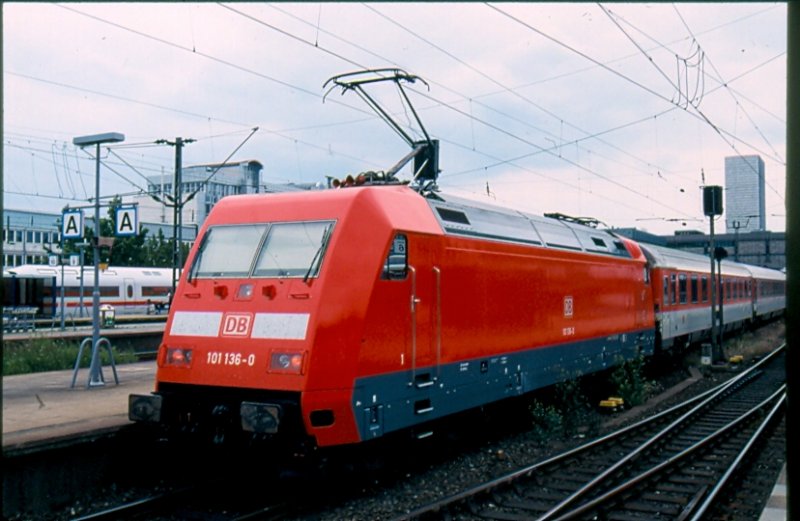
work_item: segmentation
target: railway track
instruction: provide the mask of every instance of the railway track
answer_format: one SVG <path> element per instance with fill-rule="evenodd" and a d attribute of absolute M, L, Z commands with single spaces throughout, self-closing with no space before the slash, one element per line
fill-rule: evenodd
<path fill-rule="evenodd" d="M 417 509 L 396 519 L 470 519 L 529 520 L 602 519 L 629 521 L 649 519 L 701 519 L 765 433 L 781 419 L 785 402 L 785 344 L 756 364 L 732 379 L 683 404 L 560 455 Z"/>
<path fill-rule="evenodd" d="M 220 485 L 209 485 L 187 487 L 143 498 L 77 518 L 71 521 L 168 520 L 199 519 L 216 519 L 230 521 L 243 521 L 254 520 L 267 521 L 281 519 L 297 511 L 296 502 L 280 498 L 280 494 L 271 494 L 263 492 L 256 494 L 249 492 L 237 494 Z M 220 502 L 219 496 L 227 498 Z"/>

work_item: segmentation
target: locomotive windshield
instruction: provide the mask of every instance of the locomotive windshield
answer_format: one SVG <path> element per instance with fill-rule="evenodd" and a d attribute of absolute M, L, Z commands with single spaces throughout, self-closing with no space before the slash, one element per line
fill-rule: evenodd
<path fill-rule="evenodd" d="M 319 221 L 264 224 L 253 224 L 210 227 L 206 233 L 195 259 L 191 272 L 191 278 L 297 277 L 310 278 L 318 274 L 333 225 L 333 221 Z"/>

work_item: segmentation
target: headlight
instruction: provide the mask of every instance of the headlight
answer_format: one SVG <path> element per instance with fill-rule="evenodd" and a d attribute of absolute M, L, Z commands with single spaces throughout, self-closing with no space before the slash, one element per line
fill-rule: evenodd
<path fill-rule="evenodd" d="M 270 364 L 270 372 L 277 372 L 295 374 L 303 374 L 303 369 L 304 353 L 296 352 L 274 351 L 271 353 Z"/>
<path fill-rule="evenodd" d="M 167 347 L 166 352 L 165 365 L 177 367 L 190 367 L 192 360 L 192 349 L 188 348 L 173 348 Z"/>

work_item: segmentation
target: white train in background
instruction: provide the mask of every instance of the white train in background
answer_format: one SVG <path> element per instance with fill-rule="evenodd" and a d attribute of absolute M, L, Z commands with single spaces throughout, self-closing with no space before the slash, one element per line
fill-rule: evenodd
<path fill-rule="evenodd" d="M 148 314 L 167 309 L 172 291 L 172 268 L 110 267 L 99 272 L 100 305 L 108 304 L 114 307 L 116 314 Z M 53 267 L 46 265 L 22 265 L 5 268 L 3 272 L 4 294 L 4 308 L 17 307 L 37 307 L 37 316 L 61 316 L 62 266 Z M 92 296 L 94 280 L 94 267 L 84 266 L 82 283 L 80 267 L 63 266 L 63 280 L 65 316 L 74 317 L 90 317 L 92 313 Z M 181 277 L 178 271 L 176 278 Z"/>

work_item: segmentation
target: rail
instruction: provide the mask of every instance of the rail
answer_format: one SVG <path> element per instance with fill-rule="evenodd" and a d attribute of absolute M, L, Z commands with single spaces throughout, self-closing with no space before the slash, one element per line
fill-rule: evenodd
<path fill-rule="evenodd" d="M 683 404 L 564 453 L 416 509 L 395 519 L 437 519 L 450 515 L 457 518 L 460 513 L 493 519 L 523 518 L 544 520 L 567 519 L 590 512 L 604 519 L 609 504 L 616 501 L 620 494 L 630 495 L 634 486 L 655 482 L 654 476 L 686 461 L 687 456 L 713 446 L 724 436 L 738 435 L 745 431 L 743 422 L 749 421 L 748 428 L 763 433 L 764 426 L 754 421 L 771 407 L 770 420 L 782 401 L 781 378 L 785 386 L 785 371 L 779 367 L 785 348 L 783 344 L 748 370 Z M 688 505 L 683 515 L 687 516 L 710 501 L 709 496 L 731 472 L 735 462 L 723 473 L 714 469 L 714 481 L 692 491 L 688 499 L 681 497 L 678 501 Z M 740 446 L 726 451 L 737 456 L 746 450 Z M 658 493 L 641 493 L 646 497 L 667 497 Z M 620 453 L 622 446 L 632 448 Z"/>

